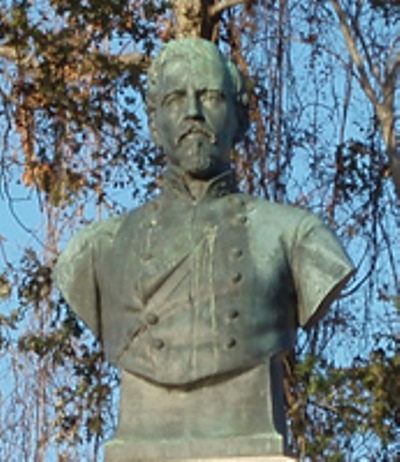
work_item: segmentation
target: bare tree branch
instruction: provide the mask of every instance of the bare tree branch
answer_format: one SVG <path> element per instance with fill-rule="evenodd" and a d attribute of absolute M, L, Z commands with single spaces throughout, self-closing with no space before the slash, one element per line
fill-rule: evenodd
<path fill-rule="evenodd" d="M 388 53 L 388 58 L 385 64 L 385 77 L 386 81 L 397 78 L 397 73 L 400 67 L 400 35 L 398 35 L 393 42 L 390 47 Z"/>
<path fill-rule="evenodd" d="M 349 26 L 346 19 L 346 15 L 340 5 L 339 0 L 331 0 L 332 5 L 338 17 L 341 26 L 342 32 L 348 48 L 349 53 L 358 71 L 358 78 L 362 89 L 373 105 L 381 127 L 382 135 L 386 148 L 397 193 L 400 197 L 400 158 L 397 151 L 396 140 L 394 128 L 395 117 L 394 112 L 394 97 L 395 83 L 399 66 L 400 56 L 396 56 L 389 72 L 385 77 L 385 81 L 382 83 L 378 77 L 377 80 L 380 86 L 382 101 L 380 101 L 372 86 L 367 74 L 365 63 L 361 57 Z M 366 53 L 366 60 L 372 72 L 373 67 L 368 55 Z M 358 28 L 354 28 L 359 39 L 361 34 Z M 361 46 L 365 52 L 366 47 L 361 39 Z M 372 74 L 376 77 L 375 73 Z"/>
<path fill-rule="evenodd" d="M 139 74 L 146 72 L 151 62 L 151 58 L 145 54 L 135 53 L 127 54 L 117 56 L 113 55 L 102 55 L 107 58 L 123 64 L 132 72 Z M 0 45 L 0 57 L 13 61 L 31 68 L 32 69 L 37 67 L 37 62 L 32 56 L 22 56 L 18 54 L 15 48 L 7 45 Z"/>
<path fill-rule="evenodd" d="M 18 62 L 19 63 L 24 65 L 28 65 L 31 67 L 36 67 L 37 63 L 37 62 L 33 57 L 26 55 L 22 55 L 17 52 L 16 48 L 8 45 L 0 45 L 0 57 L 1 57 L 10 61 Z"/>
<path fill-rule="evenodd" d="M 367 96 L 375 107 L 379 105 L 379 101 L 377 96 L 372 87 L 370 82 L 361 57 L 357 48 L 357 46 L 353 37 L 349 26 L 346 20 L 346 15 L 340 5 L 338 0 L 331 0 L 332 5 L 335 10 L 339 20 L 341 27 L 348 49 L 353 61 L 355 64 L 359 73 L 359 77 L 362 88 Z"/>
<path fill-rule="evenodd" d="M 386 82 L 392 82 L 394 87 L 398 76 L 399 71 L 400 73 L 400 51 L 399 51 L 394 58 L 392 63 L 388 64 L 387 69 L 388 67 L 386 78 Z"/>
<path fill-rule="evenodd" d="M 243 0 L 226 0 L 211 6 L 209 9 L 209 13 L 211 17 L 214 17 L 226 9 L 236 6 L 243 3 Z"/>
<path fill-rule="evenodd" d="M 145 73 L 150 65 L 151 61 L 150 57 L 144 54 L 136 53 L 126 54 L 118 56 L 110 56 L 110 58 L 113 58 L 122 63 L 127 67 L 129 67 L 132 72 L 132 68 L 138 73 Z"/>
<path fill-rule="evenodd" d="M 377 66 L 375 66 L 373 62 L 367 45 L 364 39 L 362 32 L 360 31 L 359 22 L 354 18 L 350 16 L 351 25 L 360 43 L 364 56 L 364 60 L 368 65 L 370 72 L 381 86 L 382 84 L 382 79 L 379 73 Z"/>
<path fill-rule="evenodd" d="M 17 54 L 15 48 L 5 45 L 0 45 L 0 56 L 4 58 L 9 60 L 13 60 L 13 61 L 17 59 Z"/>

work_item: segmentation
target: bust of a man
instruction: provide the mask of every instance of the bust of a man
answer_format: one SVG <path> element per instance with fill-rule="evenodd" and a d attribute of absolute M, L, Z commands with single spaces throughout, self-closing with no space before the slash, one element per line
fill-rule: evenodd
<path fill-rule="evenodd" d="M 254 457 L 283 455 L 285 450 L 285 418 L 278 356 L 294 347 L 297 327 L 310 325 L 320 317 L 352 273 L 352 266 L 337 239 L 319 218 L 305 210 L 273 203 L 239 192 L 230 160 L 231 147 L 244 135 L 248 125 L 247 94 L 240 74 L 233 64 L 227 61 L 212 43 L 198 39 L 184 39 L 167 44 L 153 63 L 149 73 L 148 111 L 152 136 L 168 158 L 162 189 L 158 197 L 126 215 L 92 225 L 77 234 L 60 257 L 56 270 L 56 281 L 67 302 L 103 342 L 107 359 L 122 369 L 120 417 L 116 437 L 106 447 L 106 461 L 230 459 L 241 456 Z"/>

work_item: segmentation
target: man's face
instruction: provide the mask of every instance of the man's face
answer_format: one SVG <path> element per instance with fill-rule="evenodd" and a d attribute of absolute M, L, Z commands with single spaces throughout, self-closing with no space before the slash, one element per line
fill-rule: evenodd
<path fill-rule="evenodd" d="M 237 121 L 233 99 L 226 77 L 226 72 L 221 62 L 215 58 L 201 59 L 185 58 L 181 57 L 167 63 L 164 68 L 159 80 L 158 98 L 155 116 L 156 140 L 163 149 L 170 163 L 180 168 L 186 173 L 199 178 L 210 178 L 228 167 L 230 162 L 230 152 L 237 127 Z"/>

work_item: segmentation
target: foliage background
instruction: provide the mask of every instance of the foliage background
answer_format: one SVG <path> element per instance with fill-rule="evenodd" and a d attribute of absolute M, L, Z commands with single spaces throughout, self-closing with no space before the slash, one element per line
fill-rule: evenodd
<path fill-rule="evenodd" d="M 394 184 L 399 178 L 395 130 L 398 126 L 400 47 L 400 5 L 398 1 L 299 1 L 133 0 L 87 1 L 43 0 L 2 0 L 0 11 L 0 315 L 0 461 L 47 461 L 102 460 L 101 443 L 115 428 L 118 397 L 118 372 L 103 361 L 101 348 L 52 287 L 51 272 L 59 251 L 76 230 L 92 221 L 128 211 L 156 193 L 162 182 L 163 158 L 151 143 L 146 124 L 144 98 L 146 87 L 145 70 L 163 42 L 185 35 L 201 36 L 214 41 L 237 63 L 245 76 L 251 95 L 251 128 L 245 141 L 232 152 L 242 189 L 267 199 L 306 207 L 323 216 L 340 237 L 358 268 L 357 275 L 330 311 L 329 316 L 309 332 L 300 332 L 297 350 L 286 362 L 285 388 L 292 446 L 310 460 L 398 460 L 400 456 L 399 262 L 399 207 Z"/>

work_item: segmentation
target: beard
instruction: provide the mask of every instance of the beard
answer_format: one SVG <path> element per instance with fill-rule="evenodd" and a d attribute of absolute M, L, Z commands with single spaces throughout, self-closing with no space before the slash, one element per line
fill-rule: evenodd
<path fill-rule="evenodd" d="M 221 172 L 223 164 L 225 168 L 225 163 L 222 163 L 218 146 L 215 139 L 198 133 L 193 135 L 185 137 L 179 145 L 179 147 L 171 160 L 177 166 L 184 172 L 196 178 L 203 179 L 208 179 Z"/>

